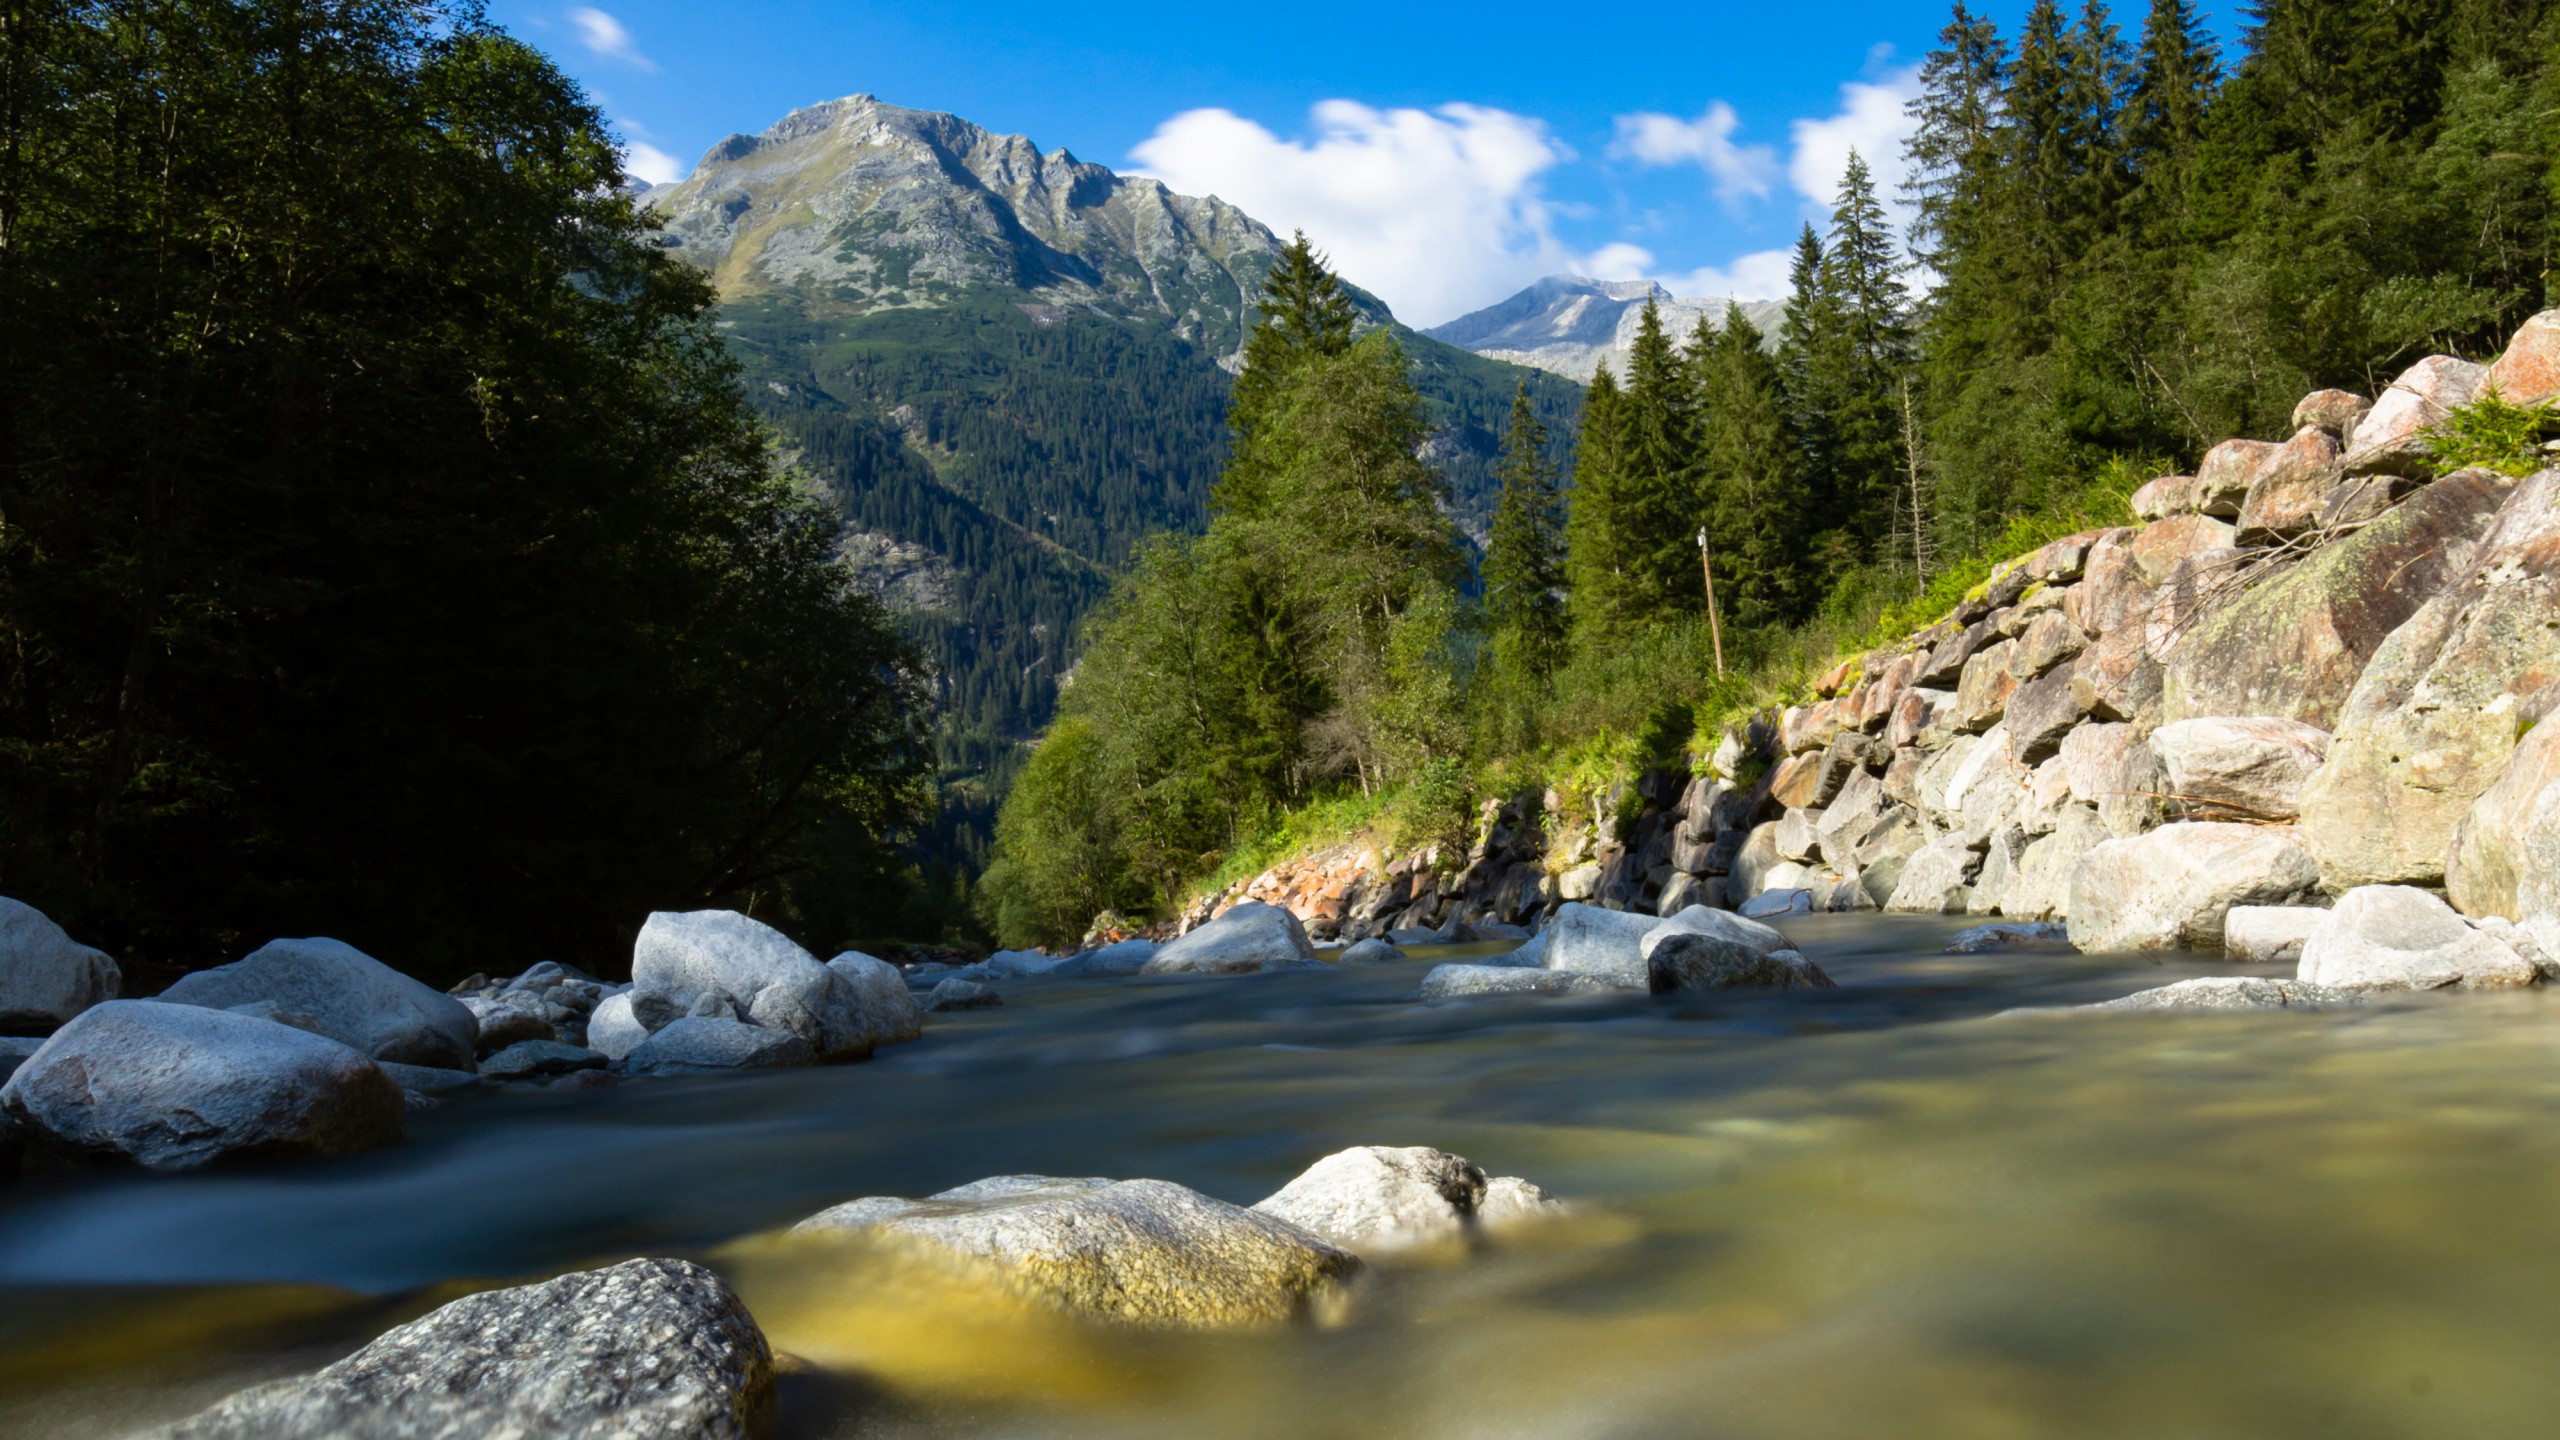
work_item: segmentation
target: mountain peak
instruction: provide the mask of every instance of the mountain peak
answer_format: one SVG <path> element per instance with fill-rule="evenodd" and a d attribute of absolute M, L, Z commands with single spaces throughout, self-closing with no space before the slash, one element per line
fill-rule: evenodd
<path fill-rule="evenodd" d="M 1543 277 L 1507 299 L 1424 332 L 1429 336 L 1488 357 L 1529 365 L 1587 383 L 1600 363 L 1619 371 L 1638 328 L 1644 302 L 1653 300 L 1665 329 L 1683 338 L 1701 323 L 1720 328 L 1729 306 L 1736 305 L 1765 334 L 1773 334 L 1784 312 L 1781 301 L 1738 302 L 1722 297 L 1675 298 L 1654 280 L 1607 281 L 1563 274 Z"/>
<path fill-rule="evenodd" d="M 757 136 L 733 135 L 710 148 L 689 180 L 647 190 L 640 201 L 659 218 L 671 249 L 711 272 L 725 295 L 812 290 L 856 312 L 939 305 L 970 285 L 991 284 L 1024 290 L 1051 304 L 1173 317 L 1178 332 L 1230 355 L 1241 347 L 1246 311 L 1281 243 L 1269 229 L 1220 199 L 1177 196 L 1153 178 L 1130 177 L 1078 160 L 1063 147 L 1045 154 L 1025 136 L 996 134 L 957 116 L 890 105 L 866 93 L 795 109 Z"/>

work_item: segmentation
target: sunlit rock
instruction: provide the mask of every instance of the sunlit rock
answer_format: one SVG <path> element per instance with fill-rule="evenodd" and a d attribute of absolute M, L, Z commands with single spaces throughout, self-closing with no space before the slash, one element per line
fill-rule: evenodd
<path fill-rule="evenodd" d="M 2196 819 L 2290 820 L 2298 813 L 2303 786 L 2324 760 L 2331 736 L 2314 725 L 2276 717 L 2201 717 L 2164 725 L 2152 732 L 2147 743 L 2162 765 L 2174 810 Z"/>
<path fill-rule="evenodd" d="M 2209 822 L 2168 825 L 2133 838 L 2111 840 L 2090 848 L 2075 869 L 2067 924 L 2072 943 L 2085 953 L 2183 948 L 2216 951 L 2222 946 L 2225 915 L 2234 905 L 2279 905 L 2297 902 L 2317 892 L 2318 867 L 2288 828 Z"/>
<path fill-rule="evenodd" d="M 626 992 L 610 996 L 600 1002 L 590 1017 L 587 1032 L 588 1046 L 614 1060 L 622 1060 L 648 1038 L 650 1033 L 633 1015 L 631 995 Z"/>
<path fill-rule="evenodd" d="M 2538 977 L 2535 967 L 2500 940 L 2469 925 L 2444 901 L 2426 891 L 2404 886 L 2362 886 L 2342 894 L 2327 920 L 2304 942 L 2297 979 L 2340 989 L 2400 990 L 2512 988 L 2532 984 Z"/>
<path fill-rule="evenodd" d="M 1319 963 L 1301 922 L 1288 910 L 1260 902 L 1241 903 L 1165 946 L 1143 965 L 1142 973 L 1154 975 L 1191 973 L 1228 975 L 1290 968 Z"/>
<path fill-rule="evenodd" d="M 1644 993 L 1647 987 L 1643 982 L 1631 983 L 1615 976 L 1494 963 L 1446 964 L 1434 967 L 1420 983 L 1414 998 L 1426 1002 L 1515 994 L 1572 995 Z"/>
<path fill-rule="evenodd" d="M 2307 941 L 2329 920 L 2329 910 L 2308 906 L 2234 906 L 2226 913 L 2223 948 L 2229 959 L 2253 963 L 2298 964 Z"/>
<path fill-rule="evenodd" d="M 727 995 L 743 1022 L 800 1038 L 813 1058 L 822 1061 L 857 1059 L 869 1053 L 873 1042 L 854 983 L 828 968 L 780 932 L 735 911 L 652 912 L 635 941 L 631 997 L 634 1017 L 654 1032 L 683 1017 L 717 1018 L 693 1015 L 696 1002 L 709 995 Z"/>

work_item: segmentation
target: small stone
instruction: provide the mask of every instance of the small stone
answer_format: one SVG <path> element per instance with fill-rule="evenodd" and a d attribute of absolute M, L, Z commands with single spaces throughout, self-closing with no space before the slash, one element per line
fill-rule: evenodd
<path fill-rule="evenodd" d="M 622 1060 L 650 1036 L 633 1014 L 631 996 L 626 992 L 607 997 L 597 1005 L 590 1018 L 586 1032 L 587 1046 L 615 1061 Z"/>
<path fill-rule="evenodd" d="M 566 1074 L 575 1071 L 601 1069 L 610 1063 L 607 1056 L 592 1050 L 553 1041 L 531 1040 L 512 1045 L 482 1061 L 480 1075 L 491 1080 L 522 1080 Z"/>
<path fill-rule="evenodd" d="M 1404 951 L 1383 939 L 1372 938 L 1362 940 L 1344 948 L 1333 963 L 1345 966 L 1360 966 L 1401 962 L 1408 958 Z"/>
<path fill-rule="evenodd" d="M 997 1007 L 1003 1003 L 1001 995 L 990 987 L 970 981 L 954 978 L 941 981 L 928 995 L 922 1007 L 928 1011 L 943 1012 Z"/>
<path fill-rule="evenodd" d="M 1745 901 L 1738 909 L 1738 913 L 1747 918 L 1758 919 L 1775 916 L 1812 913 L 1814 908 L 1812 890 L 1804 887 L 1782 887 L 1765 891 Z"/>
<path fill-rule="evenodd" d="M 624 1074 L 657 1076 L 717 1073 L 742 1069 L 793 1067 L 810 1064 L 815 1059 L 806 1041 L 791 1032 L 715 1018 L 684 1017 L 667 1024 L 630 1052 L 621 1063 Z"/>
<path fill-rule="evenodd" d="M 1953 937 L 1942 953 L 1953 954 L 1972 954 L 2035 948 L 2069 948 L 2067 928 L 2059 924 L 2037 922 L 1980 925 L 1964 930 Z"/>

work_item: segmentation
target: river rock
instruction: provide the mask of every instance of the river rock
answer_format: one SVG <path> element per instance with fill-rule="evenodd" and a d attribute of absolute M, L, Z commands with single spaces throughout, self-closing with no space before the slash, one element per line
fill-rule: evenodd
<path fill-rule="evenodd" d="M 434 1096 L 454 1091 L 474 1089 L 484 1084 L 482 1076 L 476 1072 L 447 1070 L 376 1061 L 378 1068 L 404 1091 L 424 1096 Z"/>
<path fill-rule="evenodd" d="M 2052 831 L 2030 841 L 2016 862 L 2015 877 L 2001 896 L 2001 913 L 2014 919 L 2033 922 L 2067 920 L 2071 906 L 2071 884 L 2081 859 L 2095 846 L 2113 838 L 2093 808 L 2074 803 L 2059 808 Z"/>
<path fill-rule="evenodd" d="M 2110 840 L 2090 848 L 2075 871 L 2067 923 L 2072 944 L 2085 953 L 2185 948 L 2217 952 L 2222 945 L 2225 916 L 2233 905 L 2279 905 L 2297 902 L 2317 892 L 2319 867 L 2288 829 L 2215 822 L 2192 822 L 2165 826 L 2134 838 Z"/>
<path fill-rule="evenodd" d="M 2252 488 L 2277 467 L 2283 448 L 2275 443 L 2243 439 L 2221 441 L 2205 453 L 2192 486 L 2192 512 L 2227 520 L 2238 517 Z"/>
<path fill-rule="evenodd" d="M 2001 826 L 1990 834 L 1982 860 L 1971 886 L 1966 905 L 1967 914 L 2001 914 L 2006 907 L 2006 898 L 2019 878 L 2023 853 L 2030 843 L 2022 826 L 2013 823 Z"/>
<path fill-rule="evenodd" d="M 155 1169 L 186 1168 L 218 1160 L 351 1154 L 397 1143 L 405 1137 L 405 1103 L 400 1089 L 366 1056 L 335 1040 L 253 1017 L 205 1007 L 149 1001 L 108 1001 L 91 1007 L 62 1027 L 0 1087 L 0 1107 L 50 1148 L 85 1158 L 126 1158 Z"/>
<path fill-rule="evenodd" d="M 0 1035 L 31 1036 L 46 1034 L 97 1003 L 117 998 L 121 981 L 120 969 L 105 953 L 77 943 L 42 912 L 17 900 L 0 897 Z"/>
<path fill-rule="evenodd" d="M 1961 835 L 1947 835 L 1928 842 L 1906 862 L 1885 909 L 1898 913 L 1963 914 L 1970 897 L 1970 883 L 1980 864 L 1980 856 Z"/>
<path fill-rule="evenodd" d="M 628 991 L 610 996 L 598 1004 L 590 1018 L 586 1033 L 588 1046 L 615 1061 L 621 1061 L 648 1038 L 650 1033 L 632 1013 L 632 1000 Z"/>
<path fill-rule="evenodd" d="M 1465 1158 L 1427 1147 L 1360 1146 L 1324 1157 L 1252 1209 L 1288 1222 L 1355 1253 L 1370 1256 L 1461 1237 L 1473 1227 L 1490 1182 L 1483 1170 Z"/>
<path fill-rule="evenodd" d="M 2473 402 L 2488 372 L 2486 367 L 2447 356 L 2429 356 L 2402 373 L 2356 425 L 2342 463 L 2350 475 L 2386 474 L 2423 477 L 2434 473 L 2432 458 L 2424 445 L 2424 432 L 2443 422 L 2454 408 Z"/>
<path fill-rule="evenodd" d="M 358 1352 L 312 1375 L 272 1382 L 236 1394 L 203 1413 L 153 1433 L 155 1440 L 464 1440 L 468 1437 L 581 1437 L 585 1440 L 745 1440 L 762 1430 L 772 1405 L 773 1363 L 767 1342 L 745 1308 L 714 1271 L 680 1260 L 644 1259 L 531 1285 L 471 1295 L 389 1331 Z"/>
<path fill-rule="evenodd" d="M 1770 952 L 1723 935 L 1697 932 L 1682 932 L 1663 937 L 1648 956 L 1649 987 L 1653 993 L 1740 988 L 1797 989 L 1837 989 L 1836 983 L 1814 963 L 1792 948 Z"/>
<path fill-rule="evenodd" d="M 1156 942 L 1140 938 L 1133 938 L 1085 952 L 1070 958 L 1050 972 L 1055 977 L 1079 977 L 1124 975 L 1140 973 L 1160 948 Z"/>
<path fill-rule="evenodd" d="M 1562 905 L 1542 933 L 1546 942 L 1543 964 L 1550 970 L 1599 975 L 1622 987 L 1643 989 L 1649 982 L 1642 942 L 1647 934 L 1665 922 L 1658 917 L 1639 913 L 1613 911 L 1577 904 Z"/>
<path fill-rule="evenodd" d="M 2518 483 L 2460 575 L 2383 642 L 2347 700 L 2327 760 L 2303 792 L 2302 828 L 2333 893 L 2368 884 L 2434 884 L 2442 881 L 2454 829 L 2510 762 L 2530 699 L 2560 678 L 2560 547 L 2560 470 L 2546 470 Z"/>
<path fill-rule="evenodd" d="M 2331 736 L 2314 725 L 2276 717 L 2204 717 L 2175 722 L 2157 728 L 2146 741 L 2164 769 L 2172 807 L 2189 818 L 2289 821 L 2298 814 L 2303 786 L 2323 762 Z"/>
<path fill-rule="evenodd" d="M 856 1005 L 866 1032 L 873 1046 L 913 1041 L 922 1035 L 921 1013 L 912 992 L 898 968 L 885 961 L 860 952 L 846 951 L 825 962 L 828 968 L 846 981 L 853 989 Z"/>
<path fill-rule="evenodd" d="M 1285 1322 L 1326 1308 L 1332 1296 L 1361 1266 L 1356 1254 L 1286 1220 L 1216 1200 L 1168 1181 L 1002 1176 L 974 1182 L 915 1202 L 876 1196 L 831 1208 L 800 1223 L 796 1235 L 855 1230 L 918 1250 L 990 1265 L 1022 1293 L 1078 1314 L 1147 1325 L 1215 1328 Z"/>
<path fill-rule="evenodd" d="M 2447 850 L 2446 891 L 2454 906 L 2468 916 L 2521 918 L 2517 886 L 2523 863 L 2525 834 L 2534 802 L 2545 788 L 2560 780 L 2560 725 L 2536 722 L 2514 750 L 2501 773 L 2458 822 Z M 2543 722 L 2545 717 L 2527 716 L 2530 721 Z"/>
<path fill-rule="evenodd" d="M 2299 964 L 2306 941 L 2330 919 L 2328 910 L 2307 906 L 2234 906 L 2226 913 L 2223 949 L 2228 958 L 2242 962 Z"/>
<path fill-rule="evenodd" d="M 482 1061 L 480 1075 L 491 1080 L 525 1080 L 607 1067 L 610 1057 L 591 1049 L 552 1041 L 528 1040 L 510 1046 Z"/>
<path fill-rule="evenodd" d="M 2088 1011 L 2124 1011 L 2330 1008 L 2365 1003 L 2359 996 L 2318 984 L 2257 977 L 2200 977 L 2142 991 L 2114 1000 L 2076 1008 Z"/>
<path fill-rule="evenodd" d="M 2278 452 L 2269 468 L 2255 479 L 2239 511 L 2236 527 L 2238 545 L 2254 547 L 2282 543 L 2316 526 L 2325 499 L 2340 477 L 2341 445 L 2331 432 L 2318 426 L 2305 425 Z"/>
<path fill-rule="evenodd" d="M 1666 940 L 1682 934 L 1701 934 L 1728 940 L 1765 955 L 1794 948 L 1786 936 L 1774 928 L 1731 912 L 1698 905 L 1686 908 L 1649 928 L 1638 941 L 1639 954 L 1649 963 L 1654 951 Z"/>
<path fill-rule="evenodd" d="M 2048 923 L 1982 924 L 1960 932 L 1944 947 L 1942 954 L 1977 954 L 2043 947 L 2068 947 L 2068 935 L 2065 926 Z"/>
<path fill-rule="evenodd" d="M 2295 407 L 2290 423 L 2298 431 L 2305 427 L 2314 427 L 2343 440 L 2370 409 L 2372 402 L 2361 395 L 2337 389 L 2324 389 L 2305 396 Z"/>
<path fill-rule="evenodd" d="M 462 1002 L 471 1012 L 478 1026 L 477 1049 L 484 1056 L 524 1041 L 551 1041 L 559 1038 L 556 1028 L 539 1009 L 540 1002 L 527 997 L 510 995 L 506 998 L 465 997 Z"/>
<path fill-rule="evenodd" d="M 696 1001 L 719 993 L 730 997 L 743 1021 L 799 1038 L 812 1058 L 822 1062 L 857 1059 L 869 1054 L 872 1042 L 854 983 L 821 963 L 782 933 L 733 910 L 651 913 L 635 941 L 631 998 L 634 1017 L 655 1033 L 680 1018 L 713 1018 L 692 1015 Z"/>
<path fill-rule="evenodd" d="M 667 1076 L 718 1073 L 742 1069 L 781 1068 L 812 1064 L 816 1058 L 807 1042 L 793 1032 L 727 1019 L 685 1016 L 667 1023 L 626 1054 L 619 1064 L 624 1073 L 639 1076 Z"/>
<path fill-rule="evenodd" d="M 2093 807 L 2116 786 L 2125 751 L 2135 738 L 2132 726 L 2122 723 L 2089 723 L 2072 730 L 2058 749 L 2072 801 Z"/>
<path fill-rule="evenodd" d="M 947 1012 L 998 1007 L 1003 1003 L 1001 995 L 990 987 L 968 980 L 953 977 L 941 980 L 927 996 L 922 1006 L 926 1011 Z"/>
<path fill-rule="evenodd" d="M 2334 730 L 2350 693 L 2385 640 L 2466 567 L 2515 486 L 2510 478 L 2483 469 L 2466 469 L 2430 485 L 2353 534 L 2315 550 L 2307 559 L 2202 618 L 2184 634 L 2163 675 L 2162 714 L 2169 721 L 2217 715 L 2276 716 Z"/>
<path fill-rule="evenodd" d="M 1363 940 L 1345 948 L 1334 959 L 1335 964 L 1345 966 L 1361 966 L 1402 962 L 1409 958 L 1403 950 L 1382 939 L 1371 938 Z"/>
<path fill-rule="evenodd" d="M 42 1046 L 43 1040 L 37 1037 L 0 1037 L 0 1082 L 5 1082 L 25 1060 L 31 1057 Z"/>
<path fill-rule="evenodd" d="M 1292 968 L 1319 963 L 1301 922 L 1287 909 L 1259 902 L 1241 903 L 1165 946 L 1142 967 L 1145 974 L 1235 974 Z"/>
<path fill-rule="evenodd" d="M 2528 318 L 2510 339 L 2505 350 L 2489 368 L 2485 381 L 2508 404 L 2529 407 L 2560 394 L 2560 310 L 2546 310 Z"/>
<path fill-rule="evenodd" d="M 1579 995 L 1584 994 L 1621 994 L 1645 990 L 1644 984 L 1631 984 L 1609 975 L 1508 965 L 1498 962 L 1438 965 L 1425 975 L 1414 998 L 1426 1002 L 1511 994 Z"/>
<path fill-rule="evenodd" d="M 216 1009 L 267 1001 L 318 1020 L 326 1036 L 376 1059 L 447 1069 L 472 1069 L 479 1029 L 471 1009 L 335 939 L 315 938 L 272 941 L 238 962 L 184 975 L 158 998 L 164 1002 Z"/>
<path fill-rule="evenodd" d="M 2532 984 L 2538 977 L 2534 966 L 2501 941 L 2469 925 L 2442 899 L 2413 887 L 2376 885 L 2353 888 L 2339 898 L 2328 919 L 2304 942 L 2297 979 L 2344 990 L 2400 990 L 2511 988 Z"/>

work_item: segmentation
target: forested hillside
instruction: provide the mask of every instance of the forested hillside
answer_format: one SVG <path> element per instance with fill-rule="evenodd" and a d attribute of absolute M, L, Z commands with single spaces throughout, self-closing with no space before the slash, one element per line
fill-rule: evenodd
<path fill-rule="evenodd" d="M 2410 361 L 2433 352 L 2482 359 L 2550 297 L 2553 132 L 2560 99 L 2553 18 L 2534 0 L 2270 0 L 2237 56 L 2223 57 L 2185 0 L 2156 0 L 2131 37 L 2101 3 L 2072 14 L 2040 0 L 2013 37 L 1959 6 L 1926 64 L 1910 151 L 1917 233 L 1896 235 L 1866 163 L 1852 155 L 1827 227 L 1806 226 L 1772 347 L 1746 320 L 1674 334 L 1648 308 L 1621 372 L 1596 374 L 1582 409 L 1568 495 L 1536 462 L 1553 451 L 1533 409 L 1517 417 L 1488 604 L 1450 616 L 1453 639 L 1398 654 L 1395 686 L 1324 674 L 1339 642 L 1298 630 L 1339 598 L 1285 571 L 1245 575 L 1244 611 L 1278 617 L 1256 644 L 1281 656 L 1234 695 L 1235 753 L 1264 755 L 1256 775 L 1186 821 L 1187 856 L 1148 842 L 1164 815 L 1109 810 L 1150 742 L 1103 697 L 1080 695 L 1004 825 L 1009 876 L 1039 862 L 1042 889 L 1162 911 L 1198 878 L 1326 824 L 1383 823 L 1391 833 L 1446 834 L 1458 796 L 1577 796 L 1712 737 L 1716 725 L 1796 693 L 1840 646 L 1870 648 L 1949 608 L 1990 564 L 2066 531 L 2127 520 L 2126 495 L 2231 435 L 2284 439 L 2300 396 L 2327 386 L 2374 396 Z M 1329 737 L 1389 730 L 1424 692 L 1466 723 L 1410 742 L 1376 774 Z M 1078 923 L 1067 902 L 1006 911 L 1013 938 L 1064 938 Z M 1125 591 L 1113 625 L 1135 628 L 1181 588 L 1170 571 Z M 1309 424 L 1343 401 L 1325 351 L 1305 361 Z M 1427 585 L 1389 604 L 1381 623 L 1418 636 L 1434 603 Z M 2525 439 L 2557 428 L 2546 411 L 2489 417 Z"/>
<path fill-rule="evenodd" d="M 943 116 L 854 97 L 795 112 L 762 135 L 732 137 L 709 153 L 691 181 L 646 195 L 674 251 L 718 277 L 724 291 L 723 332 L 747 373 L 749 394 L 790 453 L 872 543 L 923 547 L 929 577 L 893 596 L 934 664 L 942 711 L 940 808 L 924 843 L 937 888 L 955 898 L 986 860 L 995 808 L 1079 652 L 1079 623 L 1148 535 L 1197 532 L 1207 523 L 1209 489 L 1227 452 L 1230 378 L 1277 240 L 1249 216 Z M 1493 509 L 1493 459 L 1515 391 L 1524 381 L 1564 456 L 1580 400 L 1571 383 L 1439 343 L 1401 327 L 1374 297 L 1345 288 L 1359 325 L 1388 327 L 1407 354 L 1430 420 L 1421 451 L 1448 483 L 1446 502 L 1462 534 L 1481 540 Z"/>

